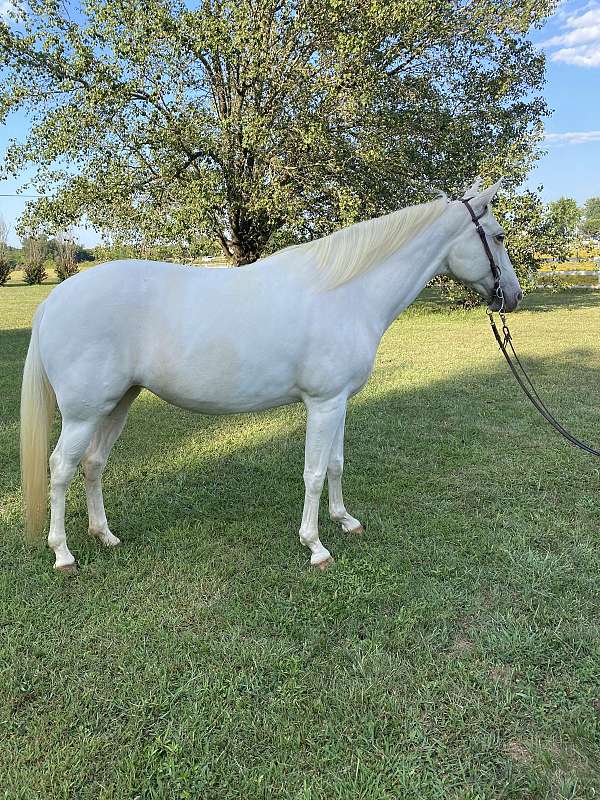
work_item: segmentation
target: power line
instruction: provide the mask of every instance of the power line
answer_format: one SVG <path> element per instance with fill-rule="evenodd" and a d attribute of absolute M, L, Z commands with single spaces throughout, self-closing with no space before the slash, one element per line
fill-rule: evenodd
<path fill-rule="evenodd" d="M 20 197 L 27 198 L 39 198 L 43 197 L 42 195 L 38 195 L 18 194 L 0 194 L 0 197 L 15 197 L 22 198 Z"/>

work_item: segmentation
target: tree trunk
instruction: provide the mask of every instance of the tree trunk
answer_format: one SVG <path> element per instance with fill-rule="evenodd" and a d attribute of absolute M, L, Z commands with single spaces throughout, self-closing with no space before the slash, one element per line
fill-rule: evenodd
<path fill-rule="evenodd" d="M 231 230 L 226 232 L 216 231 L 224 256 L 236 266 L 252 263 L 261 257 L 265 247 L 271 235 L 277 226 L 273 221 L 265 218 L 243 219 Z"/>
<path fill-rule="evenodd" d="M 234 241 L 232 238 L 228 238 L 224 236 L 219 237 L 222 251 L 226 258 L 232 262 L 234 266 L 242 266 L 253 262 L 260 258 L 260 254 L 255 247 L 248 243 L 238 240 Z"/>

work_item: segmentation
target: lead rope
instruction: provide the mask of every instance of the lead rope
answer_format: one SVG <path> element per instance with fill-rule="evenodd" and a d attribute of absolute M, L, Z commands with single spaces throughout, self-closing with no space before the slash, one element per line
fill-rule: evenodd
<path fill-rule="evenodd" d="M 493 333 L 505 359 L 517 381 L 528 398 L 541 415 L 568 441 L 573 445 L 593 455 L 600 457 L 600 452 L 580 440 L 563 427 L 549 410 L 539 395 L 535 386 L 522 364 L 514 348 L 512 337 L 503 312 L 499 313 L 502 323 L 503 336 L 501 336 L 495 321 L 492 310 L 488 308 L 487 312 Z M 508 347 L 512 354 L 518 367 L 513 362 Z"/>
<path fill-rule="evenodd" d="M 494 281 L 493 295 L 492 302 L 498 299 L 499 307 L 498 311 L 502 324 L 502 330 L 503 336 L 501 336 L 495 321 L 492 308 L 488 305 L 487 312 L 493 333 L 502 353 L 521 388 L 536 409 L 570 444 L 600 458 L 600 452 L 578 439 L 559 423 L 539 395 L 536 388 L 522 364 L 514 348 L 512 337 L 504 313 L 505 304 L 503 291 L 501 285 L 501 270 L 495 262 L 484 230 L 479 221 L 485 213 L 486 209 L 477 216 L 469 202 L 471 198 L 462 198 L 461 201 L 468 211 L 478 234 L 489 262 Z M 517 365 L 512 361 L 511 352 Z"/>

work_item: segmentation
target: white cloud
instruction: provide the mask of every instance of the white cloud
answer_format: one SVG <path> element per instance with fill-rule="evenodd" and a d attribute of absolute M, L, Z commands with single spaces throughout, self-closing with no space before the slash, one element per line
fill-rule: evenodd
<path fill-rule="evenodd" d="M 595 1 L 570 13 L 564 13 L 557 15 L 562 32 L 542 42 L 540 46 L 550 51 L 550 60 L 589 68 L 600 67 L 600 5 Z"/>
<path fill-rule="evenodd" d="M 0 20 L 8 20 L 10 12 L 14 9 L 14 5 L 12 0 L 0 0 Z"/>
<path fill-rule="evenodd" d="M 547 47 L 551 47 L 561 45 L 565 45 L 569 46 L 578 45 L 600 39 L 600 23 L 585 27 L 577 28 L 568 33 L 552 37 L 546 41 L 542 42 L 542 46 Z"/>
<path fill-rule="evenodd" d="M 551 57 L 553 61 L 558 61 L 577 66 L 588 67 L 600 67 L 600 41 L 588 46 L 584 46 L 560 49 L 553 53 Z"/>
<path fill-rule="evenodd" d="M 545 133 L 545 140 L 547 143 L 570 144 L 579 144 L 591 142 L 600 141 L 600 131 L 583 131 L 579 132 L 551 133 Z"/>

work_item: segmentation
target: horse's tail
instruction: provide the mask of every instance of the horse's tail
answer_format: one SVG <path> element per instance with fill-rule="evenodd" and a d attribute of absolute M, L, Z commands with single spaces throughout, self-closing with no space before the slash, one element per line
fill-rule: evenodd
<path fill-rule="evenodd" d="M 33 539 L 42 532 L 46 514 L 48 490 L 47 466 L 48 462 L 48 439 L 55 403 L 55 394 L 49 382 L 41 360 L 39 348 L 39 333 L 40 323 L 43 316 L 43 303 L 38 308 L 34 317 L 30 342 L 24 368 L 21 395 L 20 451 L 23 505 L 26 537 Z"/>

